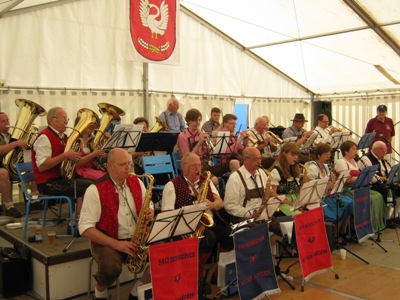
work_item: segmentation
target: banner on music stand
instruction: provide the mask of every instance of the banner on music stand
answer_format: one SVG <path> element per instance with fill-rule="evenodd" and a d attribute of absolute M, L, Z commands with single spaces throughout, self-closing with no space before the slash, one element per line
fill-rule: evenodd
<path fill-rule="evenodd" d="M 304 280 L 307 281 L 317 274 L 320 274 L 332 269 L 332 259 L 328 241 L 325 227 L 322 206 L 295 216 L 295 231 L 300 263 Z"/>
<path fill-rule="evenodd" d="M 174 242 L 153 245 L 149 246 L 151 274 L 152 278 L 153 294 L 153 299 L 182 299 L 197 298 L 198 292 L 198 238 L 190 238 Z"/>
<path fill-rule="evenodd" d="M 373 231 L 370 214 L 370 187 L 363 187 L 354 190 L 354 217 L 355 229 L 358 240 L 361 242 L 367 239 L 373 235 Z"/>
<path fill-rule="evenodd" d="M 270 243 L 267 226 L 265 223 L 258 226 L 239 232 L 234 235 L 234 247 L 235 245 L 237 283 L 241 300 L 242 299 L 263 299 L 267 295 L 275 294 L 280 292 L 277 282 L 275 272 L 272 256 Z"/>

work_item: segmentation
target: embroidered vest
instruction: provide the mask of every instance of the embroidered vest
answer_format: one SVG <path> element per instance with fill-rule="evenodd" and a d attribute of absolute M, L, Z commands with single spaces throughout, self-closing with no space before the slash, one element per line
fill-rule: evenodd
<path fill-rule="evenodd" d="M 193 202 L 197 200 L 197 198 L 189 187 L 188 184 L 183 176 L 184 175 L 179 175 L 179 176 L 173 179 L 172 182 L 174 186 L 176 195 L 175 208 L 176 209 L 189 205 L 193 205 Z M 209 187 L 207 195 L 207 199 L 212 202 L 214 201 L 212 191 L 210 187 Z M 204 181 L 204 180 L 201 176 L 199 183 L 199 187 L 201 187 Z"/>

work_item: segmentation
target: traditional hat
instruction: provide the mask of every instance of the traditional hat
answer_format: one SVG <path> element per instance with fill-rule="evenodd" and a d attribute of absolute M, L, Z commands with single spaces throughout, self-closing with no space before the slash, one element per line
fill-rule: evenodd
<path fill-rule="evenodd" d="M 377 107 L 377 111 L 387 111 L 387 106 L 385 105 L 380 105 Z"/>
<path fill-rule="evenodd" d="M 304 114 L 298 113 L 297 113 L 293 119 L 293 120 L 290 121 L 294 121 L 307 122 L 309 121 L 305 119 Z"/>

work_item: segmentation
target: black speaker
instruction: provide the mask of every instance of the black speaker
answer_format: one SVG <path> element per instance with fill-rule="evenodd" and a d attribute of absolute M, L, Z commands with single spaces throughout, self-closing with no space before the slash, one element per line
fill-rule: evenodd
<path fill-rule="evenodd" d="M 324 114 L 328 116 L 329 120 L 329 125 L 333 124 L 332 123 L 331 102 L 323 101 L 315 101 L 317 102 L 312 102 L 312 129 L 316 127 L 318 122 L 317 119 L 318 115 L 320 114 Z"/>
<path fill-rule="evenodd" d="M 20 259 L 14 259 L 0 253 L 0 293 L 4 298 L 8 298 L 23 294 L 28 291 L 28 268 L 27 261 Z"/>

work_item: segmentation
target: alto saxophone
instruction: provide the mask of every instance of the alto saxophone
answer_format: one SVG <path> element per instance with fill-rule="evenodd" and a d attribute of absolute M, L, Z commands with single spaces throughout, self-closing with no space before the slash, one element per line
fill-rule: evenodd
<path fill-rule="evenodd" d="M 144 269 L 147 262 L 148 256 L 148 249 L 144 244 L 146 241 L 150 232 L 150 228 L 148 228 L 148 222 L 146 219 L 147 212 L 149 211 L 151 202 L 152 195 L 152 191 L 154 184 L 154 177 L 149 174 L 137 175 L 133 173 L 130 173 L 131 176 L 135 176 L 140 178 L 147 177 L 149 182 L 143 203 L 142 202 L 142 207 L 138 216 L 134 233 L 131 240 L 138 248 L 133 256 L 128 256 L 126 263 L 128 268 L 130 272 L 135 273 L 141 273 Z"/>
<path fill-rule="evenodd" d="M 196 237 L 200 237 L 202 236 L 205 229 L 205 227 L 211 227 L 214 225 L 214 221 L 212 217 L 208 214 L 207 213 L 203 213 L 200 220 L 199 224 L 196 229 L 194 235 Z M 212 174 L 208 171 L 206 171 L 206 178 L 202 184 L 200 190 L 198 197 L 195 203 L 198 204 L 202 203 L 202 202 L 206 201 L 207 194 L 208 192 L 210 179 Z"/>
<path fill-rule="evenodd" d="M 258 213 L 261 214 L 263 210 L 267 207 L 268 200 L 270 199 L 273 193 L 272 188 L 272 183 L 271 185 L 272 179 L 272 174 L 260 165 L 260 167 L 259 168 L 263 170 L 266 174 L 268 178 L 267 181 L 262 200 Z"/>

